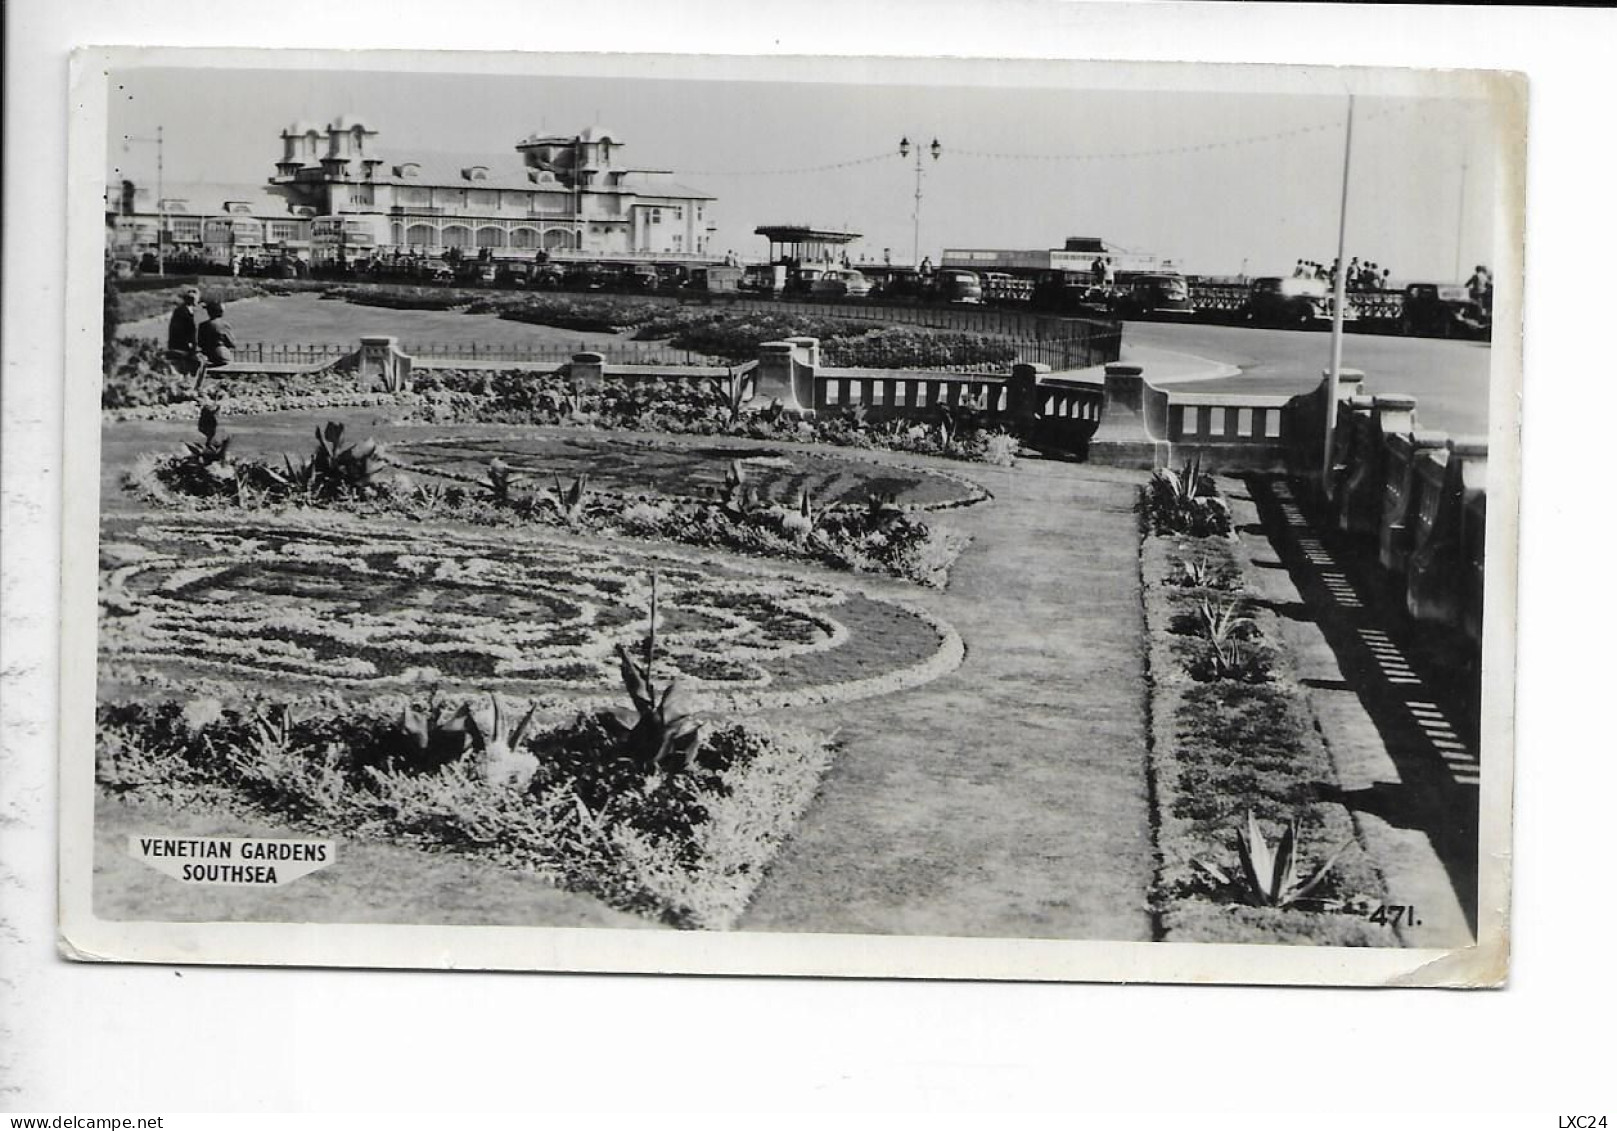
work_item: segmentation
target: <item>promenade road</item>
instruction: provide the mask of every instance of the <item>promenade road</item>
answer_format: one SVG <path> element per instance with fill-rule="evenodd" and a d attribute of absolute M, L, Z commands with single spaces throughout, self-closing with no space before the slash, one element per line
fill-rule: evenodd
<path fill-rule="evenodd" d="M 1493 352 L 1487 342 L 1350 334 L 1344 336 L 1343 367 L 1363 370 L 1368 393 L 1406 393 L 1417 397 L 1419 426 L 1462 435 L 1487 435 L 1489 370 Z M 1124 331 L 1124 349 L 1146 347 L 1199 356 L 1240 367 L 1240 377 L 1181 384 L 1169 380 L 1160 383 L 1164 389 L 1201 393 L 1226 392 L 1286 395 L 1313 390 L 1330 363 L 1330 333 L 1194 324 L 1127 322 Z"/>

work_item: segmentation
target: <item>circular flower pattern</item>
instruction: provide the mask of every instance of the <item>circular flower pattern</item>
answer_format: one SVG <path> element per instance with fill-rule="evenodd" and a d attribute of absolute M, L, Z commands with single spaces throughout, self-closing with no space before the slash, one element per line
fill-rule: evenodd
<path fill-rule="evenodd" d="M 958 663 L 959 642 L 951 629 L 919 610 L 825 581 L 724 566 L 689 555 L 629 551 L 511 531 L 499 535 L 426 525 L 383 531 L 352 522 L 247 519 L 210 515 L 136 524 L 110 521 L 103 544 L 102 641 L 103 672 L 115 678 L 206 676 L 243 684 L 285 684 L 361 691 L 463 685 L 515 692 L 572 691 L 601 696 L 620 689 L 616 645 L 640 646 L 648 626 L 653 572 L 657 579 L 658 673 L 674 676 L 709 706 L 766 706 L 858 696 L 921 682 Z"/>

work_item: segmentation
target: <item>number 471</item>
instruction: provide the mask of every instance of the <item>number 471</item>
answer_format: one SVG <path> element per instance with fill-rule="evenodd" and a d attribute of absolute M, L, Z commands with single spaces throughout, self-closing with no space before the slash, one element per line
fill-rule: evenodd
<path fill-rule="evenodd" d="M 1416 927 L 1420 923 L 1413 905 L 1380 905 L 1366 916 L 1370 922 L 1393 927 L 1403 925 Z"/>

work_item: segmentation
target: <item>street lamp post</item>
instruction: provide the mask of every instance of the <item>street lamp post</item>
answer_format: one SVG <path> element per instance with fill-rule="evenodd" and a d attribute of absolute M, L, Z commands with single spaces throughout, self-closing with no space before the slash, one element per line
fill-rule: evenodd
<path fill-rule="evenodd" d="M 1325 411 L 1321 475 L 1321 499 L 1328 502 L 1331 495 L 1331 481 L 1334 459 L 1334 433 L 1336 425 L 1342 356 L 1346 274 L 1345 244 L 1354 116 L 1354 95 L 1348 97 L 1336 266 L 1334 286 L 1330 361 Z"/>
<path fill-rule="evenodd" d="M 912 261 L 918 268 L 920 263 L 919 248 L 919 227 L 921 211 L 923 168 L 923 149 L 919 144 L 914 146 L 915 156 L 915 190 L 914 195 Z M 940 143 L 935 137 L 925 151 L 930 153 L 934 161 L 940 157 L 942 150 Z M 901 157 L 908 157 L 912 147 L 907 137 L 900 138 L 899 151 Z"/>
<path fill-rule="evenodd" d="M 165 260 L 164 247 L 166 231 L 166 213 L 163 189 L 163 128 L 160 124 L 156 129 L 155 137 L 134 137 L 125 135 L 125 150 L 131 142 L 140 143 L 154 143 L 157 148 L 157 181 L 156 185 L 157 197 L 158 228 L 157 249 L 158 276 L 165 275 Z"/>

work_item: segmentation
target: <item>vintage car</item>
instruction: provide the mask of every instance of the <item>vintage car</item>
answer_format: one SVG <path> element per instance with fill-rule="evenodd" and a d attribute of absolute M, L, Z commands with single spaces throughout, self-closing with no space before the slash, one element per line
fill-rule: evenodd
<path fill-rule="evenodd" d="M 1491 334 L 1491 318 L 1465 286 L 1424 283 L 1414 283 L 1405 287 L 1398 328 L 1406 335 L 1469 338 L 1485 338 Z"/>
<path fill-rule="evenodd" d="M 1287 277 L 1261 277 L 1254 280 L 1245 302 L 1239 312 L 1240 320 L 1261 326 L 1305 328 L 1327 326 L 1331 323 L 1334 303 L 1330 283 L 1322 279 Z M 1343 311 L 1344 322 L 1356 319 L 1357 313 L 1349 304 Z"/>
<path fill-rule="evenodd" d="M 640 264 L 624 268 L 619 285 L 632 290 L 657 290 L 662 280 L 655 265 Z"/>
<path fill-rule="evenodd" d="M 811 292 L 815 297 L 826 298 L 865 298 L 871 293 L 871 285 L 862 272 L 849 268 L 834 268 L 827 271 L 812 283 Z"/>
<path fill-rule="evenodd" d="M 1187 282 L 1183 276 L 1173 273 L 1154 272 L 1136 274 L 1120 278 L 1115 296 L 1111 302 L 1114 317 L 1129 319 L 1182 317 L 1189 319 L 1194 313 Z"/>
<path fill-rule="evenodd" d="M 746 293 L 770 295 L 777 291 L 776 267 L 756 264 L 745 267 L 736 287 L 739 292 Z"/>
<path fill-rule="evenodd" d="M 955 269 L 945 269 L 937 273 L 933 284 L 937 295 L 941 300 L 952 303 L 979 304 L 983 303 L 983 290 L 980 277 L 974 272 Z"/>

